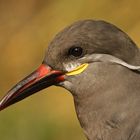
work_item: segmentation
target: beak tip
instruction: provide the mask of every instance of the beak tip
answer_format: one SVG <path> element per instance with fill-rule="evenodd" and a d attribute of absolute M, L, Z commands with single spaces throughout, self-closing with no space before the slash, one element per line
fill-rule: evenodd
<path fill-rule="evenodd" d="M 6 97 L 3 97 L 0 101 L 0 111 L 1 111 L 7 107 L 9 106 L 8 103 L 8 101 Z"/>
<path fill-rule="evenodd" d="M 0 111 L 2 111 L 5 107 L 2 101 L 0 101 Z"/>
<path fill-rule="evenodd" d="M 1 111 L 6 107 L 4 106 L 3 106 L 0 102 L 0 111 Z"/>

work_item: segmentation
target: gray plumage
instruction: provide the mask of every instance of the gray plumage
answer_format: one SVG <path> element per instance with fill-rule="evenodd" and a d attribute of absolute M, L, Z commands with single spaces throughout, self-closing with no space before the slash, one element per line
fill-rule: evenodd
<path fill-rule="evenodd" d="M 85 20 L 83 21 L 79 21 L 66 28 L 58 34 L 50 44 L 43 62 L 49 64 L 52 68 L 66 72 L 69 69 L 73 66 L 73 67 L 83 63 L 89 63 L 88 68 L 83 72 L 77 75 L 69 76 L 66 77 L 66 81 L 60 83 L 58 86 L 61 86 L 67 89 L 71 92 L 73 96 L 77 115 L 82 128 L 83 128 L 85 134 L 89 140 L 140 140 L 140 75 L 139 71 L 140 61 L 140 53 L 139 49 L 133 41 L 122 31 L 115 26 L 109 23 L 103 21 Z M 78 46 L 82 47 L 84 51 L 83 56 L 79 58 L 75 58 L 68 55 L 68 49 L 73 46 Z"/>

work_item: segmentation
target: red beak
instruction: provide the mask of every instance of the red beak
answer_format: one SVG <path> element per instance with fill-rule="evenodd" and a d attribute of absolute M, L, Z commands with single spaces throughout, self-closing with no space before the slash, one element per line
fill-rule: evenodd
<path fill-rule="evenodd" d="M 62 72 L 60 71 L 52 70 L 51 67 L 47 66 L 46 64 L 42 64 L 39 68 L 32 73 L 17 84 L 4 96 L 0 102 L 0 110 L 2 110 L 7 107 L 29 96 L 43 89 L 52 85 L 54 85 L 62 81 L 64 81 L 64 76 Z"/>

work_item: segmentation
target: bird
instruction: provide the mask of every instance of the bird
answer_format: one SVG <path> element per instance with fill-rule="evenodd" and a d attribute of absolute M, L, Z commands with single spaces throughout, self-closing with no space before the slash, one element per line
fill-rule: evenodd
<path fill-rule="evenodd" d="M 117 26 L 103 20 L 86 19 L 77 21 L 66 27 L 56 35 L 49 45 L 46 52 L 45 57 L 41 65 L 33 72 L 14 86 L 0 101 L 0 111 L 11 105 L 39 91 L 52 85 L 60 86 L 70 91 L 73 97 L 76 113 L 81 126 L 85 135 L 88 140 L 140 140 L 140 68 L 140 50 L 133 40 L 123 31 L 117 27 Z"/>

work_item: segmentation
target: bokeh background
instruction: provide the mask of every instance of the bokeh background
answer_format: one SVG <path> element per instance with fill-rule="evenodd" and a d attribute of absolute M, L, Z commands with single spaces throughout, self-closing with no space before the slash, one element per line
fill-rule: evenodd
<path fill-rule="evenodd" d="M 116 25 L 128 33 L 135 42 L 140 46 L 140 41 L 139 37 L 140 33 L 140 0 L 68 0 L 0 0 L 0 97 L 2 97 L 7 91 L 12 86 L 18 81 L 20 80 L 39 66 L 43 59 L 45 50 L 49 43 L 56 33 L 68 25 L 77 20 L 86 19 L 102 19 L 110 22 Z M 61 88 L 55 87 L 50 87 L 27 99 L 0 112 L 0 140 L 71 140 L 86 140 L 81 129 L 75 113 L 73 101 L 71 94 L 67 91 Z"/>

